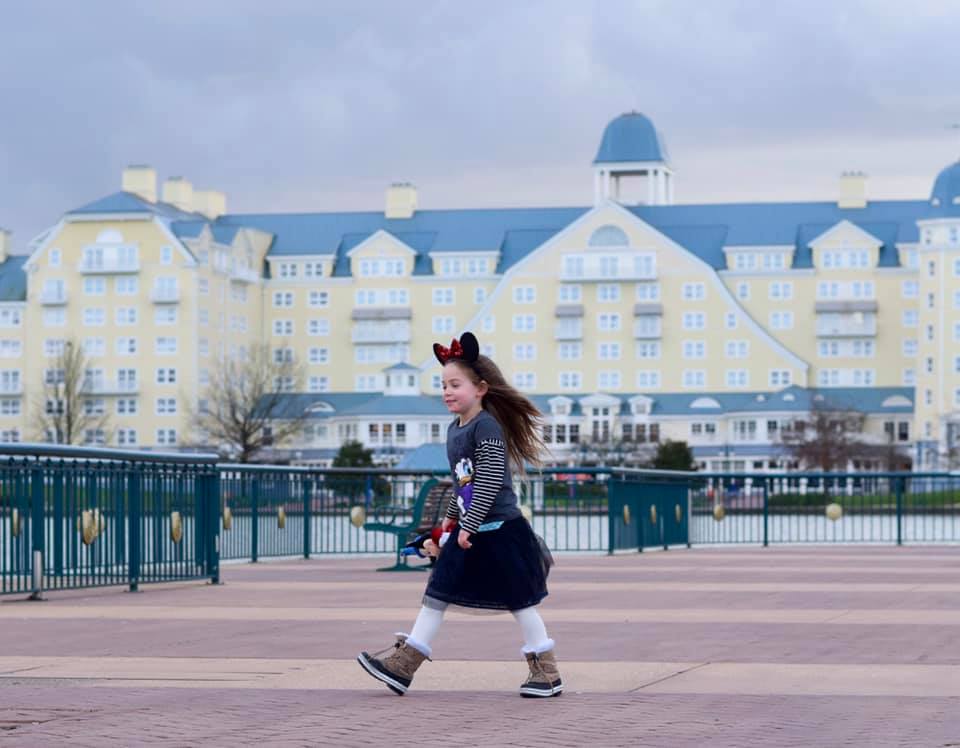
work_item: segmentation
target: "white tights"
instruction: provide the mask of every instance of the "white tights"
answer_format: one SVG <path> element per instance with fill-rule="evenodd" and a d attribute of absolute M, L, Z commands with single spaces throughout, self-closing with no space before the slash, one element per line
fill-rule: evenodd
<path fill-rule="evenodd" d="M 521 626 L 524 642 L 523 653 L 542 653 L 552 649 L 555 643 L 548 637 L 544 622 L 535 607 L 530 607 L 510 612 Z M 431 644 L 441 626 L 445 610 L 422 606 L 406 642 L 428 656 L 432 654 Z"/>

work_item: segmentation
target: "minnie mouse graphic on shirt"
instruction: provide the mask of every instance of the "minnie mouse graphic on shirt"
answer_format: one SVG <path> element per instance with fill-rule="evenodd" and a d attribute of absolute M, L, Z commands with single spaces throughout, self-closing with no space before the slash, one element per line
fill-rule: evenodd
<path fill-rule="evenodd" d="M 456 490 L 457 502 L 461 518 L 465 515 L 472 505 L 473 497 L 473 479 L 474 471 L 473 464 L 470 458 L 464 457 L 456 464 L 454 470 L 457 480 Z"/>

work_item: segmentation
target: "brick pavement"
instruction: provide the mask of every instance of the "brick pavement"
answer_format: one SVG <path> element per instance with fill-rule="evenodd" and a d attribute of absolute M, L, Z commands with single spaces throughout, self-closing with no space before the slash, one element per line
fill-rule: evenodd
<path fill-rule="evenodd" d="M 960 746 L 960 548 L 823 547 L 696 549 L 618 557 L 560 556 L 543 613 L 560 655 L 569 690 L 560 698 L 541 702 L 520 699 L 513 691 L 524 675 L 517 625 L 507 616 L 450 616 L 435 643 L 436 662 L 425 664 L 408 696 L 397 698 L 363 674 L 352 659 L 358 649 L 385 646 L 392 631 L 409 629 L 426 575 L 384 575 L 372 571 L 383 559 L 363 558 L 273 562 L 225 567 L 222 587 L 190 584 L 150 586 L 135 596 L 117 589 L 54 593 L 43 604 L 4 599 L 0 607 L 0 745 L 47 746 L 181 745 L 374 746 L 441 741 L 449 745 L 584 746 L 789 746 Z"/>

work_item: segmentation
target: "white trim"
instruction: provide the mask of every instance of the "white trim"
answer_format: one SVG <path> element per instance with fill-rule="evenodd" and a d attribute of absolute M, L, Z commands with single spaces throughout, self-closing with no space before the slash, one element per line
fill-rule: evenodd
<path fill-rule="evenodd" d="M 751 252 L 762 253 L 779 251 L 782 252 L 784 251 L 795 252 L 796 246 L 792 244 L 787 245 L 725 245 L 722 250 L 725 254 L 735 252 Z"/>
<path fill-rule="evenodd" d="M 62 220 L 67 223 L 78 222 L 104 222 L 127 221 L 135 221 L 148 220 L 157 216 L 151 211 L 138 212 L 107 213 L 65 214 Z"/>
<path fill-rule="evenodd" d="M 186 262 L 186 267 L 196 267 L 198 263 L 196 258 L 188 247 L 177 237 L 166 223 L 158 217 L 154 216 L 153 221 L 174 245 L 178 248 Z"/>
<path fill-rule="evenodd" d="M 870 244 L 871 248 L 877 249 L 883 246 L 883 241 L 868 232 L 847 219 L 843 219 L 813 239 L 808 242 L 807 246 L 813 250 L 817 249 L 819 245 L 825 242 L 835 234 L 840 232 L 841 230 L 852 229 L 854 233 L 868 240 Z"/>
<path fill-rule="evenodd" d="M 382 238 L 387 238 L 400 249 L 402 249 L 415 256 L 418 254 L 417 251 L 389 232 L 383 229 L 380 229 L 362 241 L 346 253 L 345 256 L 352 259 L 354 255 L 369 244 Z"/>
<path fill-rule="evenodd" d="M 60 233 L 62 231 L 65 221 L 62 219 L 51 228 L 46 231 L 42 241 L 29 255 L 23 266 L 25 270 L 31 269 L 35 262 L 38 261 L 40 256 Z"/>

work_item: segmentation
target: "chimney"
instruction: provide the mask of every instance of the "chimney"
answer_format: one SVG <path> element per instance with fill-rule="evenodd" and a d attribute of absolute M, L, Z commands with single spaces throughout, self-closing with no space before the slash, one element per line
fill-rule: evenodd
<path fill-rule="evenodd" d="M 865 208 L 867 204 L 866 193 L 866 175 L 862 172 L 844 172 L 840 178 L 840 196 L 838 202 L 838 208 Z"/>
<path fill-rule="evenodd" d="M 193 207 L 194 211 L 198 212 L 213 220 L 226 213 L 226 195 L 219 191 L 194 191 L 193 196 Z"/>
<path fill-rule="evenodd" d="M 170 177 L 163 183 L 162 196 L 163 201 L 173 205 L 183 211 L 190 212 L 194 210 L 192 185 L 189 181 L 182 177 Z"/>
<path fill-rule="evenodd" d="M 6 261 L 10 255 L 10 251 L 12 247 L 11 232 L 0 227 L 0 264 Z"/>
<path fill-rule="evenodd" d="M 150 202 L 156 202 L 157 196 L 156 190 L 157 180 L 156 171 L 147 165 L 130 165 L 122 172 L 122 190 L 136 195 Z"/>
<path fill-rule="evenodd" d="M 409 183 L 392 183 L 386 191 L 386 201 L 385 218 L 390 219 L 410 219 L 414 214 L 417 207 L 417 192 L 415 186 Z"/>

